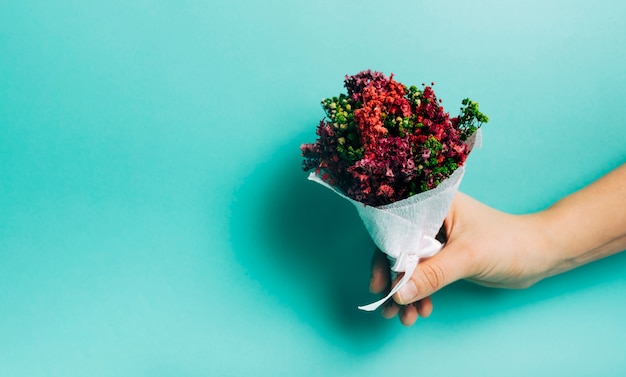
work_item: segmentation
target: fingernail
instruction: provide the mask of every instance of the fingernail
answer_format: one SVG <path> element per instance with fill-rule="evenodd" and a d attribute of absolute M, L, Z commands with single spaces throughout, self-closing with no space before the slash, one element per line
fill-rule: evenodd
<path fill-rule="evenodd" d="M 417 289 L 413 281 L 409 280 L 398 292 L 398 295 L 402 304 L 405 304 L 413 300 L 417 295 Z"/>

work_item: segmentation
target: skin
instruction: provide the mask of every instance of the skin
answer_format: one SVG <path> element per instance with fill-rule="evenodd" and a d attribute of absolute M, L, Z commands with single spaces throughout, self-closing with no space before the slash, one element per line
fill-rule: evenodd
<path fill-rule="evenodd" d="M 501 288 L 526 288 L 547 277 L 558 274 L 626 249 L 626 163 L 585 188 L 562 199 L 549 208 L 536 213 L 524 215 L 513 215 L 498 211 L 462 193 L 456 195 L 443 227 L 447 240 L 443 249 L 431 258 L 420 261 L 409 282 L 382 308 L 382 314 L 386 319 L 398 316 L 402 324 L 410 326 L 420 317 L 428 317 L 434 309 L 430 295 L 452 282 L 463 279 L 485 286 Z M 372 277 L 369 290 L 374 293 L 388 292 L 391 287 L 389 280 L 389 266 L 386 256 L 377 249 L 372 258 Z"/>

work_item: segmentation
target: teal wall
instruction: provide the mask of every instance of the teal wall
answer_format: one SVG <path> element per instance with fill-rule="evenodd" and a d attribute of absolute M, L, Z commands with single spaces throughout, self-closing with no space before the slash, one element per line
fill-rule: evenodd
<path fill-rule="evenodd" d="M 315 140 L 314 129 L 323 113 L 318 101 L 341 92 L 343 75 L 370 68 L 393 74 L 406 84 L 436 81 L 436 92 L 453 115 L 466 95 L 477 101 L 491 119 L 484 129 L 484 146 L 470 157 L 461 190 L 497 208 L 519 214 L 541 209 L 626 161 L 625 98 L 626 94 L 626 1 L 543 1 L 315 1 L 137 0 L 81 1 L 7 0 L 0 2 L 0 376 L 380 376 L 385 375 L 446 376 L 617 376 L 626 374 L 626 255 L 617 255 L 519 291 L 493 290 L 458 282 L 434 295 L 434 315 L 410 328 L 354 308 L 374 298 L 367 292 L 372 244 L 351 205 L 306 179 L 300 168 L 299 144 Z"/>

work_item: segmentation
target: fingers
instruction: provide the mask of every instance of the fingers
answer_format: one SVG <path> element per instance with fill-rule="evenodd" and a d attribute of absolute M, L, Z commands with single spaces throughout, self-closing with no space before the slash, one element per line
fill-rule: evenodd
<path fill-rule="evenodd" d="M 420 317 L 427 318 L 431 315 L 433 309 L 433 305 L 432 301 L 430 297 L 426 297 L 418 302 L 417 310 Z"/>
<path fill-rule="evenodd" d="M 378 249 L 376 249 L 372 257 L 371 266 L 371 271 L 370 292 L 377 294 L 381 293 L 388 289 L 389 283 L 389 263 L 386 256 Z"/>
<path fill-rule="evenodd" d="M 415 305 L 407 305 L 402 308 L 399 315 L 400 321 L 403 325 L 408 326 L 412 326 L 416 321 L 418 317 L 418 311 Z"/>
<path fill-rule="evenodd" d="M 407 305 L 400 305 L 395 301 L 391 300 L 382 307 L 381 313 L 384 318 L 391 319 L 397 315 L 404 326 L 412 326 L 419 317 L 427 318 L 432 313 L 433 307 L 431 297 L 423 297 L 421 300 L 410 303 Z M 371 263 L 372 275 L 370 286 L 370 291 L 377 294 L 386 292 L 390 289 L 389 270 L 389 263 L 385 254 L 376 249 L 372 257 Z"/>
<path fill-rule="evenodd" d="M 412 304 L 401 307 L 399 315 L 399 318 L 402 324 L 406 326 L 412 326 L 416 321 L 419 317 L 426 318 L 431 315 L 432 309 L 432 300 L 428 297 Z"/>
<path fill-rule="evenodd" d="M 452 243 L 437 254 L 429 259 L 420 262 L 417 266 L 410 279 L 393 297 L 398 304 L 405 305 L 412 303 L 425 298 L 447 285 L 464 277 L 465 273 L 466 263 L 461 259 L 463 254 L 455 252 Z"/>
<path fill-rule="evenodd" d="M 394 317 L 399 313 L 400 309 L 399 305 L 392 300 L 383 307 L 381 312 L 383 317 L 387 319 L 390 319 Z"/>

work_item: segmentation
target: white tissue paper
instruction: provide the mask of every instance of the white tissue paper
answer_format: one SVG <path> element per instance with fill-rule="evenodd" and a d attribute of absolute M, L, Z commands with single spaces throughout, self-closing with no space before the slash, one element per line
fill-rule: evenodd
<path fill-rule="evenodd" d="M 443 223 L 463 177 L 465 169 L 462 165 L 454 173 L 435 188 L 390 204 L 376 207 L 370 206 L 354 200 L 344 195 L 336 189 L 322 180 L 317 174 L 311 173 L 308 179 L 323 185 L 349 201 L 355 206 L 367 230 L 377 247 L 386 254 L 390 262 L 391 270 L 394 276 L 403 271 L 404 276 L 385 297 L 373 303 L 358 308 L 367 311 L 374 311 L 395 294 L 410 278 L 420 260 L 435 255 L 444 246 L 435 238 Z M 475 146 L 480 146 L 481 140 L 481 134 L 479 129 L 467 142 L 471 150 Z"/>

